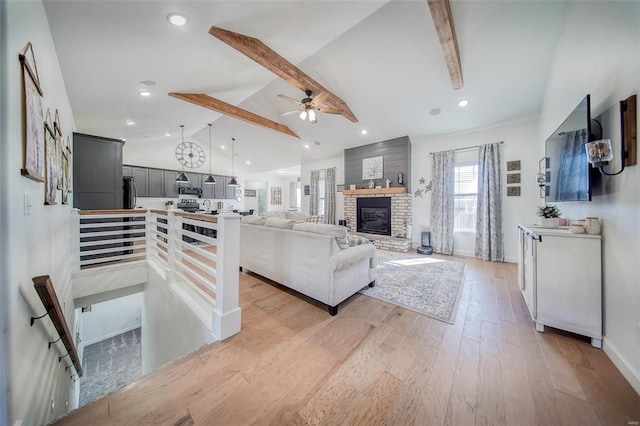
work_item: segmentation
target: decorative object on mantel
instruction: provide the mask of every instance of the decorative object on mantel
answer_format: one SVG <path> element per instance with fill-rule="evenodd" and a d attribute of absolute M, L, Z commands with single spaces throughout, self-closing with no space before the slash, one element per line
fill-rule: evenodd
<path fill-rule="evenodd" d="M 390 186 L 391 181 L 390 179 L 386 179 L 386 188 L 389 188 Z"/>
<path fill-rule="evenodd" d="M 584 219 L 584 228 L 587 234 L 596 235 L 600 234 L 601 230 L 601 225 L 599 219 L 596 217 L 588 217 Z"/>
<path fill-rule="evenodd" d="M 354 184 L 350 184 L 350 188 L 348 189 L 353 190 L 357 189 L 356 188 L 356 185 Z"/>
<path fill-rule="evenodd" d="M 375 182 L 374 180 L 370 180 L 368 186 L 371 189 L 375 188 Z"/>
<path fill-rule="evenodd" d="M 419 182 L 419 185 L 424 185 L 426 186 L 422 189 L 419 187 L 415 190 L 414 195 L 416 197 L 423 197 L 423 195 L 432 190 L 432 181 L 430 181 L 427 185 L 425 178 L 421 177 L 418 182 Z"/>
<path fill-rule="evenodd" d="M 404 174 L 401 172 L 399 172 L 398 175 L 398 184 L 400 185 L 404 185 Z"/>
<path fill-rule="evenodd" d="M 521 169 L 521 162 L 520 160 L 517 160 L 513 161 L 507 161 L 507 172 L 516 171 L 520 171 Z"/>
<path fill-rule="evenodd" d="M 19 59 L 22 66 L 23 81 L 24 105 L 23 117 L 24 129 L 23 154 L 24 156 L 21 174 L 31 179 L 41 182 L 45 182 L 45 143 L 46 137 L 44 125 L 44 117 L 42 103 L 43 92 L 40 83 L 33 48 L 30 41 L 19 55 Z"/>
<path fill-rule="evenodd" d="M 539 206 L 538 209 L 537 214 L 541 219 L 541 225 L 544 227 L 550 227 L 554 228 L 558 226 L 556 219 L 560 217 L 561 213 L 557 206 L 553 205 L 546 204 L 543 206 Z"/>
<path fill-rule="evenodd" d="M 373 179 L 383 179 L 383 156 L 376 157 L 366 158 L 362 160 L 362 180 Z"/>

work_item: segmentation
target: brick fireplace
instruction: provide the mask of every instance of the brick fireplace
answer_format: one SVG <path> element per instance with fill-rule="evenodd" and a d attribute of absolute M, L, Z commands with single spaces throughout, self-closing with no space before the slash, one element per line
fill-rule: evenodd
<path fill-rule="evenodd" d="M 404 252 L 408 251 L 411 247 L 410 235 L 406 239 L 406 225 L 411 223 L 412 201 L 411 195 L 406 192 L 406 188 L 402 187 L 389 188 L 349 190 L 343 192 L 345 205 L 344 212 L 349 232 L 361 235 L 374 241 L 377 247 L 390 250 Z M 390 214 L 391 236 L 370 233 L 356 232 L 358 209 L 358 198 L 390 198 L 391 203 Z"/>

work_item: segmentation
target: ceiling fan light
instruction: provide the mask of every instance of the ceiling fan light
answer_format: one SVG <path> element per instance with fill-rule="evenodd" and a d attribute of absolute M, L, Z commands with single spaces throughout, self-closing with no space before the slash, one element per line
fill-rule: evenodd
<path fill-rule="evenodd" d="M 301 118 L 299 119 L 305 120 L 307 117 L 307 111 L 305 110 L 306 111 L 302 111 L 299 116 Z"/>
<path fill-rule="evenodd" d="M 204 184 L 211 184 L 215 185 L 216 183 L 216 181 L 213 175 L 209 174 L 207 178 L 205 179 Z"/>
<path fill-rule="evenodd" d="M 237 187 L 238 185 L 238 183 L 235 177 L 232 177 L 232 178 L 228 183 L 227 185 L 229 186 L 233 186 Z"/>
<path fill-rule="evenodd" d="M 176 182 L 179 183 L 189 183 L 189 180 L 187 176 L 184 171 L 181 171 L 177 176 L 176 178 Z"/>
<path fill-rule="evenodd" d="M 309 110 L 308 114 L 309 118 L 309 121 L 313 123 L 317 122 L 316 115 L 314 111 L 313 110 Z"/>

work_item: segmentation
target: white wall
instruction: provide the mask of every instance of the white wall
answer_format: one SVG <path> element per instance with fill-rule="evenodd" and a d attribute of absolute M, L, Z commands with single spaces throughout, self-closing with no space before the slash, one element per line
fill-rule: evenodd
<path fill-rule="evenodd" d="M 9 195 L 8 187 L 8 168 L 1 162 L 0 173 L 0 391 L 0 424 L 7 424 L 7 379 L 6 374 L 7 338 L 6 334 L 8 309 L 9 309 L 7 284 L 9 283 L 10 275 L 8 269 L 8 257 L 10 249 L 9 239 L 8 212 Z M 6 78 L 0 78 L 0 158 L 8 158 L 8 123 L 7 119 L 8 103 L 5 95 L 7 83 Z M 0 2 L 0 69 L 4 77 L 8 57 L 3 53 L 7 51 L 5 44 L 7 37 L 6 2 Z"/>
<path fill-rule="evenodd" d="M 50 275 L 69 327 L 73 331 L 74 317 L 70 273 L 71 233 L 71 218 L 70 205 L 44 206 L 44 184 L 21 177 L 23 131 L 22 126 L 22 74 L 17 55 L 30 40 L 33 45 L 44 96 L 43 101 L 44 112 L 49 107 L 52 113 L 58 108 L 64 137 L 71 134 L 75 127 L 71 109 L 43 5 L 41 1 L 12 1 L 3 3 L 6 8 L 6 37 L 2 56 L 6 55 L 6 67 L 2 71 L 2 77 L 6 85 L 6 105 L 2 109 L 6 116 L 6 134 L 2 142 L 6 147 L 1 159 L 3 174 L 3 204 L 6 209 L 7 232 L 2 238 L 11 248 L 2 254 L 9 274 L 1 285 L 6 285 L 7 325 L 8 421 L 12 424 L 20 420 L 26 425 L 46 423 L 66 413 L 65 401 L 69 400 L 69 409 L 73 408 L 73 400 L 69 398 L 73 385 L 63 363 L 58 363 L 58 357 L 67 353 L 59 343 L 47 351 L 47 342 L 56 338 L 57 334 L 48 317 L 38 321 L 33 327 L 29 327 L 29 317 L 43 314 L 43 307 L 33 287 L 32 278 L 39 275 Z M 29 217 L 23 214 L 23 198 L 26 194 L 33 205 Z M 51 409 L 51 401 L 55 402 L 55 408 Z"/>
<path fill-rule="evenodd" d="M 145 287 L 142 318 L 142 373 L 146 374 L 169 362 L 177 359 L 197 349 L 206 344 L 213 342 L 215 338 L 199 319 L 192 313 L 179 296 L 175 294 L 158 274 L 153 267 L 148 266 L 148 281 Z"/>
<path fill-rule="evenodd" d="M 620 128 L 617 102 L 639 92 L 640 86 L 640 2 L 570 2 L 563 34 L 558 41 L 554 62 L 551 67 L 542 109 L 539 132 L 540 141 L 553 132 L 585 94 L 591 93 L 592 117 L 604 113 L 602 119 L 605 137 L 610 137 L 614 145 L 614 153 L 619 154 Z M 602 183 L 594 189 L 592 202 L 571 202 L 559 204 L 560 208 L 572 218 L 596 216 L 602 219 L 604 326 L 604 350 L 635 388 L 640 393 L 640 290 L 637 280 L 640 275 L 640 179 L 640 166 L 626 168 L 621 175 L 603 178 Z M 615 161 L 610 170 L 619 171 L 619 162 Z M 538 146 L 540 156 L 544 149 L 541 141 Z"/>
<path fill-rule="evenodd" d="M 142 322 L 141 317 L 143 298 L 143 293 L 136 293 L 127 296 L 91 305 L 91 311 L 85 312 L 81 314 L 82 322 L 82 342 L 85 347 L 92 344 L 137 328 L 141 327 Z"/>
<path fill-rule="evenodd" d="M 304 195 L 304 185 L 310 185 L 310 175 L 311 171 L 336 167 L 336 185 L 344 183 L 344 156 L 343 154 L 339 156 L 304 164 L 301 165 L 301 177 L 302 199 L 301 208 L 304 213 L 309 214 L 310 196 L 308 195 Z M 344 195 L 340 192 L 336 192 L 335 203 L 336 201 L 336 211 L 335 215 L 336 221 L 336 225 L 338 220 L 344 219 Z"/>
<path fill-rule="evenodd" d="M 535 182 L 539 159 L 544 155 L 539 152 L 538 124 L 536 120 L 507 124 L 463 134 L 437 137 L 427 137 L 411 136 L 412 144 L 412 178 L 411 186 L 414 190 L 425 185 L 418 185 L 419 178 L 425 178 L 426 183 L 431 180 L 432 166 L 431 152 L 435 152 L 503 141 L 502 149 L 503 159 L 502 185 L 506 188 L 506 161 L 521 160 L 521 197 L 507 197 L 504 188 L 503 195 L 503 222 L 505 261 L 517 262 L 517 238 L 516 227 L 517 223 L 537 223 L 536 207 L 545 201 L 539 197 L 539 190 Z M 422 197 L 413 197 L 412 234 L 413 246 L 420 245 L 420 233 L 430 229 L 430 213 L 431 191 Z M 454 253 L 462 255 L 473 256 L 473 238 L 468 235 L 456 235 L 454 239 Z"/>

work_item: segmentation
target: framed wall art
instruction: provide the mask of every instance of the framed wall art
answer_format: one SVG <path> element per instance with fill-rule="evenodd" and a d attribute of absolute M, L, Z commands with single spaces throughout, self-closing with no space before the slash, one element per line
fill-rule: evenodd
<path fill-rule="evenodd" d="M 383 178 L 383 156 L 376 157 L 366 158 L 362 160 L 362 180 L 379 179 Z"/>
<path fill-rule="evenodd" d="M 507 171 L 520 171 L 521 169 L 521 162 L 520 160 L 516 160 L 514 161 L 507 161 Z"/>
<path fill-rule="evenodd" d="M 45 173 L 46 177 L 45 186 L 45 205 L 56 205 L 57 187 L 57 172 L 56 155 L 57 157 L 55 132 L 53 125 L 50 121 L 50 114 L 47 110 L 47 119 L 44 124 L 45 132 Z"/>
<path fill-rule="evenodd" d="M 308 185 L 304 185 L 304 194 L 305 196 L 309 196 L 310 194 L 310 186 Z"/>
<path fill-rule="evenodd" d="M 509 173 L 511 174 L 507 174 L 507 184 L 520 184 L 521 182 L 521 174 L 519 173 Z"/>
<path fill-rule="evenodd" d="M 63 156 L 63 152 L 66 151 L 63 145 L 62 131 L 60 121 L 58 110 L 56 109 L 55 111 L 53 124 L 56 141 L 56 165 L 57 169 L 56 174 L 56 183 L 57 189 L 61 190 L 65 189 L 64 184 L 64 171 Z"/>
<path fill-rule="evenodd" d="M 282 188 L 280 187 L 271 187 L 271 205 L 282 205 Z"/>
<path fill-rule="evenodd" d="M 519 196 L 521 195 L 521 191 L 520 186 L 513 186 L 511 187 L 507 187 L 507 196 Z"/>
<path fill-rule="evenodd" d="M 23 82 L 23 101 L 24 127 L 23 132 L 24 136 L 23 147 L 23 167 L 21 170 L 21 174 L 31 179 L 42 182 L 45 182 L 45 138 L 44 117 L 42 105 L 42 100 L 43 92 L 41 88 L 34 55 L 31 43 L 28 43 L 24 50 L 19 54 L 19 59 L 22 66 Z"/>
<path fill-rule="evenodd" d="M 344 184 L 339 184 L 335 186 L 337 187 L 336 188 L 337 192 L 343 192 L 344 188 Z"/>

